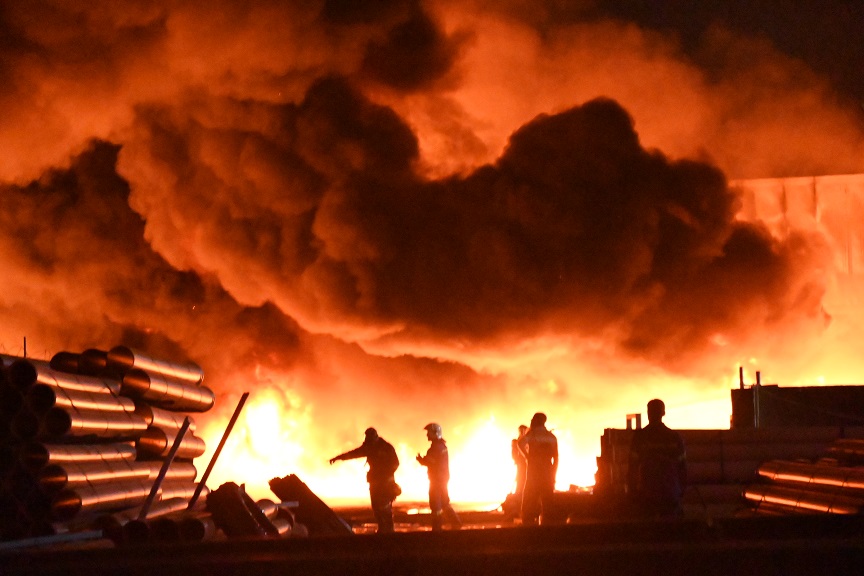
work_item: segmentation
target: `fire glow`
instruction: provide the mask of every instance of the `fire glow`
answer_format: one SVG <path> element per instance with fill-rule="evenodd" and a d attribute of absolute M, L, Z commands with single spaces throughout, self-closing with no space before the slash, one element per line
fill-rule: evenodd
<path fill-rule="evenodd" d="M 431 420 L 442 424 L 452 460 L 451 494 L 457 502 L 500 503 L 514 484 L 509 442 L 534 412 L 545 412 L 560 442 L 559 490 L 592 485 L 602 429 L 622 426 L 654 396 L 666 400 L 668 425 L 694 428 L 729 427 L 729 389 L 738 385 L 738 366 L 782 385 L 860 382 L 864 377 L 861 355 L 864 194 L 864 125 L 858 98 L 763 37 L 717 25 L 686 37 L 605 11 L 583 13 L 586 3 L 412 1 L 280 3 L 215 0 L 201 11 L 196 3 L 10 1 L 0 9 L 0 100 L 4 107 L 0 133 L 0 351 L 20 356 L 22 335 L 31 343 L 31 357 L 120 343 L 162 357 L 199 363 L 216 398 L 215 408 L 195 420 L 211 457 L 241 393 L 251 396 L 208 481 L 245 483 L 255 497 L 270 497 L 267 480 L 295 473 L 327 501 L 367 498 L 362 460 L 327 465 L 328 458 L 358 445 L 370 425 L 398 448 L 403 499 L 424 501 L 428 480 L 413 456 L 427 449 L 423 426 Z M 834 38 L 801 46 L 834 46 Z"/>

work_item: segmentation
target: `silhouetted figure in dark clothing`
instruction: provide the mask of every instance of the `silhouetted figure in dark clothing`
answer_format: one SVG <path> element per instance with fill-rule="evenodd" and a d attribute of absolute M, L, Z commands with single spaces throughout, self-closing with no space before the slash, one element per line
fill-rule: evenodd
<path fill-rule="evenodd" d="M 628 476 L 628 493 L 637 514 L 652 517 L 674 516 L 682 514 L 680 503 L 686 484 L 686 453 L 684 444 L 680 435 L 666 426 L 662 421 L 665 411 L 665 405 L 660 399 L 653 399 L 647 405 L 648 425 L 634 432 L 630 450 Z"/>
<path fill-rule="evenodd" d="M 330 465 L 339 460 L 348 460 L 363 457 L 367 459 L 368 466 L 367 479 L 369 486 L 371 504 L 378 526 L 377 533 L 394 532 L 394 523 L 392 509 L 392 504 L 396 497 L 401 493 L 401 489 L 395 481 L 394 475 L 399 466 L 399 459 L 393 446 L 378 435 L 377 431 L 373 428 L 368 428 L 365 432 L 365 440 L 361 446 L 330 459 Z"/>
<path fill-rule="evenodd" d="M 432 529 L 436 531 L 443 529 L 443 522 L 445 518 L 452 527 L 457 529 L 461 527 L 461 521 L 450 503 L 448 488 L 449 478 L 449 455 L 445 440 L 442 437 L 442 430 L 440 425 L 436 423 L 430 423 L 425 426 L 427 437 L 431 444 L 425 456 L 417 454 L 416 458 L 419 463 L 427 468 L 429 483 L 429 502 L 432 519 Z"/>
<path fill-rule="evenodd" d="M 520 425 L 518 429 L 519 433 L 517 438 L 511 441 L 511 455 L 516 467 L 515 486 L 514 495 L 521 501 L 525 485 L 527 469 L 527 460 L 526 456 L 519 447 L 518 443 L 525 435 L 529 429 L 527 425 Z"/>
<path fill-rule="evenodd" d="M 535 525 L 548 521 L 552 507 L 552 502 L 558 465 L 558 445 L 556 436 L 545 427 L 546 415 L 542 413 L 536 413 L 531 420 L 531 425 L 527 433 L 518 441 L 517 445 L 527 458 L 526 479 L 523 493 L 521 513 L 523 525 Z"/>
<path fill-rule="evenodd" d="M 525 425 L 518 426 L 518 437 L 511 440 L 511 456 L 516 468 L 514 492 L 509 493 L 502 504 L 502 509 L 506 519 L 511 520 L 521 517 L 521 508 L 527 469 L 527 460 L 526 456 L 519 447 L 518 443 L 524 436 L 527 432 L 529 428 Z"/>

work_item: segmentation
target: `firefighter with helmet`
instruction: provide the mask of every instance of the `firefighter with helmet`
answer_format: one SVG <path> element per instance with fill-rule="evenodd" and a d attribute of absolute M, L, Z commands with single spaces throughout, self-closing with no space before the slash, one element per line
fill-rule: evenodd
<path fill-rule="evenodd" d="M 429 502 L 432 519 L 432 529 L 436 531 L 443 529 L 443 525 L 445 518 L 452 528 L 457 529 L 461 528 L 461 521 L 451 504 L 448 491 L 449 476 L 449 457 L 446 442 L 442 436 L 442 427 L 435 422 L 425 425 L 426 435 L 431 444 L 425 455 L 417 454 L 416 459 L 420 464 L 426 467 L 429 480 Z"/>
<path fill-rule="evenodd" d="M 354 449 L 329 459 L 331 465 L 337 461 L 366 457 L 368 466 L 367 479 L 369 487 L 371 505 L 378 525 L 377 533 L 389 533 L 394 531 L 394 522 L 392 508 L 393 501 L 401 494 L 401 488 L 395 481 L 394 473 L 399 468 L 399 459 L 393 446 L 379 435 L 376 429 L 370 427 L 365 432 L 365 439 L 362 445 Z"/>

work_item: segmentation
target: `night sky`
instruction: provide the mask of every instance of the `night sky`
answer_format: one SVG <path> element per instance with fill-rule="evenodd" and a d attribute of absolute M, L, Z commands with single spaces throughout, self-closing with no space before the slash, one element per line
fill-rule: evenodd
<path fill-rule="evenodd" d="M 542 409 L 562 428 L 604 408 L 623 413 L 622 397 L 637 409 L 663 389 L 657 381 L 718 386 L 748 357 L 805 359 L 832 316 L 823 303 L 832 251 L 818 231 L 801 230 L 776 239 L 763 224 L 735 219 L 741 204 L 728 180 L 864 173 L 864 5 L 858 2 L 706 2 L 552 1 L 182 1 L 166 3 L 117 0 L 82 3 L 13 0 L 0 4 L 0 352 L 21 354 L 24 336 L 33 357 L 124 344 L 202 365 L 223 414 L 246 389 L 271 398 L 284 409 L 285 431 L 334 453 L 359 441 L 366 425 L 422 437 L 425 421 L 444 421 L 445 434 L 493 412 L 508 429 Z M 594 446 L 600 429 L 583 439 Z"/>

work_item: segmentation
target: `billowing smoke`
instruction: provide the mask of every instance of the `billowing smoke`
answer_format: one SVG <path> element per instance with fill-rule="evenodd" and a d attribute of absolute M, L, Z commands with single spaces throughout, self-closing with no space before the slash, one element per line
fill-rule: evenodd
<path fill-rule="evenodd" d="M 495 412 L 509 419 L 554 404 L 565 426 L 593 411 L 623 404 L 592 384 L 603 379 L 638 407 L 664 377 L 726 385 L 722 375 L 750 356 L 789 357 L 808 347 L 831 322 L 823 303 L 832 267 L 830 246 L 817 228 L 774 236 L 764 224 L 740 219 L 741 199 L 726 179 L 862 172 L 864 121 L 859 104 L 802 61 L 782 53 L 770 43 L 716 23 L 682 45 L 669 33 L 603 14 L 602 3 L 574 3 L 563 18 L 535 3 L 357 2 L 95 2 L 81 7 L 45 0 L 5 3 L 0 10 L 0 160 L 3 351 L 17 354 L 26 335 L 32 356 L 123 343 L 162 355 L 199 361 L 225 412 L 244 389 L 274 394 L 294 426 L 328 430 L 315 444 L 326 449 L 350 445 L 371 422 L 416 433 L 431 418 L 455 426 Z M 600 429 L 585 432 L 590 447 Z"/>

